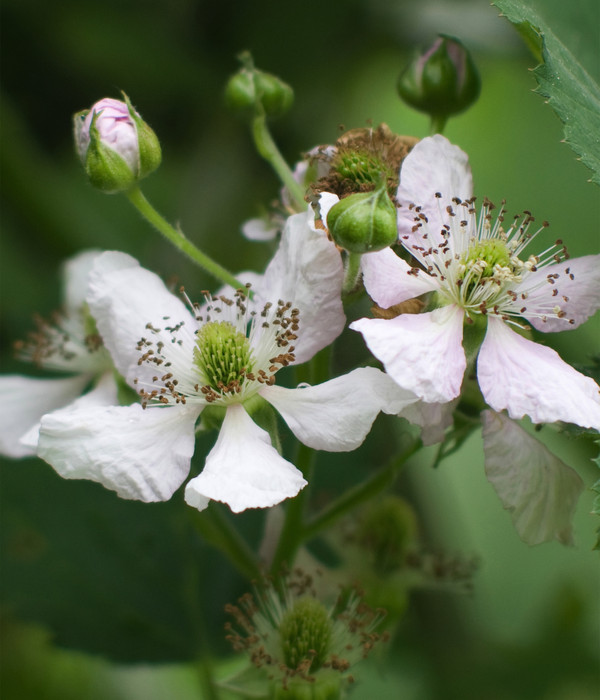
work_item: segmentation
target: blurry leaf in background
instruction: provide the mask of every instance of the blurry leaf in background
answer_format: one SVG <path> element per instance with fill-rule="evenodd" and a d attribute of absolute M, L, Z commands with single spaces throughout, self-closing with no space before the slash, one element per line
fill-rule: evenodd
<path fill-rule="evenodd" d="M 574 5 L 559 0 L 496 0 L 493 2 L 521 32 L 537 59 L 544 61 L 534 71 L 538 84 L 537 92 L 546 98 L 563 123 L 566 141 L 593 172 L 591 180 L 600 185 L 600 89 L 598 82 L 600 71 L 598 28 L 600 24 L 600 4 L 595 0 L 585 0 Z"/>
<path fill-rule="evenodd" d="M 112 493 L 90 482 L 61 480 L 47 464 L 30 460 L 7 465 L 3 473 L 2 538 L 2 577 L 0 587 L 5 608 L 21 618 L 45 625 L 52 631 L 55 642 L 64 646 L 98 654 L 123 662 L 188 660 L 198 654 L 206 643 L 207 629 L 221 629 L 223 605 L 236 596 L 239 581 L 218 554 L 195 535 L 190 520 L 199 513 L 185 505 L 177 493 L 168 503 L 147 504 L 119 499 Z M 228 649 L 220 634 L 210 640 L 210 650 Z"/>

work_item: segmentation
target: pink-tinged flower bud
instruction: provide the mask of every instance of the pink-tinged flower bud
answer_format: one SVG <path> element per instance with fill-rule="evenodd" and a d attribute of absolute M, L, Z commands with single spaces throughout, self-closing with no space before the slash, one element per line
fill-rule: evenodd
<path fill-rule="evenodd" d="M 90 110 L 85 110 L 74 115 L 74 132 L 76 149 L 92 185 L 108 193 L 116 193 L 129 189 L 138 181 L 155 170 L 161 162 L 161 151 L 159 142 L 154 132 L 142 119 L 132 106 L 128 97 L 124 95 L 125 101 L 105 98 L 94 104 Z"/>
<path fill-rule="evenodd" d="M 441 34 L 431 47 L 421 55 L 417 54 L 398 79 L 397 87 L 400 97 L 411 106 L 436 118 L 445 117 L 464 111 L 475 102 L 479 95 L 481 86 L 480 76 L 470 53 L 458 39 Z"/>

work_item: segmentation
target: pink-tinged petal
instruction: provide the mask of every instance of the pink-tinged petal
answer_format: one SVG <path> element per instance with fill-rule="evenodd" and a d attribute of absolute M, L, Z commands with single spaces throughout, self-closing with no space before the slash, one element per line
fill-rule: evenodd
<path fill-rule="evenodd" d="M 71 411 L 94 406 L 109 406 L 118 404 L 118 388 L 112 372 L 107 372 L 101 376 L 96 385 L 89 391 L 73 401 L 60 408 Z M 20 443 L 25 446 L 35 451 L 39 441 L 40 421 L 30 428 L 21 438 Z"/>
<path fill-rule="evenodd" d="M 370 297 L 382 308 L 387 308 L 430 291 L 435 291 L 438 287 L 434 279 L 420 269 L 416 274 L 411 272 L 412 268 L 391 249 L 389 248 L 380 251 L 363 255 L 361 261 L 364 285 Z"/>
<path fill-rule="evenodd" d="M 581 374 L 564 362 L 554 350 L 526 339 L 510 329 L 504 322 L 497 318 L 489 317 L 487 332 L 480 350 L 477 365 L 478 381 L 484 397 L 490 407 L 497 411 L 507 410 L 510 417 L 516 420 L 528 415 L 534 423 L 549 423 L 561 421 L 577 424 L 582 427 L 600 430 L 600 388 L 592 379 Z"/>
<path fill-rule="evenodd" d="M 428 403 L 420 401 L 408 406 L 402 411 L 400 415 L 411 423 L 421 427 L 421 439 L 424 445 L 428 446 L 442 442 L 445 436 L 445 430 L 453 424 L 453 412 L 459 400 L 455 400 L 447 403 Z"/>
<path fill-rule="evenodd" d="M 272 447 L 268 433 L 255 424 L 241 405 L 235 404 L 228 408 L 216 443 L 207 457 L 203 471 L 186 485 L 185 499 L 188 504 L 201 510 L 207 506 L 209 500 L 217 500 L 228 504 L 233 512 L 240 512 L 248 508 L 267 508 L 295 495 L 307 484 L 298 468 L 280 456 L 276 449 Z"/>
<path fill-rule="evenodd" d="M 425 401 L 431 403 L 446 403 L 459 395 L 466 364 L 465 354 L 462 346 L 463 312 L 457 307 L 450 305 L 430 312 L 414 315 L 404 314 L 389 320 L 362 318 L 350 324 L 350 328 L 361 332 L 372 354 L 382 362 L 388 374 L 402 387 L 412 392 Z"/>
<path fill-rule="evenodd" d="M 521 285 L 515 289 L 516 294 L 526 293 L 528 297 L 524 300 L 519 296 L 518 304 L 526 309 L 522 314 L 537 329 L 544 332 L 555 332 L 575 328 L 584 322 L 600 308 L 600 255 L 591 255 L 567 260 L 548 267 L 544 267 L 527 276 Z M 539 318 L 538 315 L 553 314 L 557 305 L 566 315 L 562 318 Z"/>
<path fill-rule="evenodd" d="M 2 411 L 0 422 L 0 454 L 13 458 L 20 458 L 35 455 L 35 446 L 21 444 L 20 439 L 38 425 L 43 415 L 69 404 L 77 398 L 91 379 L 91 375 L 81 375 L 62 379 L 39 379 L 16 375 L 7 375 L 0 378 L 0 404 Z"/>
<path fill-rule="evenodd" d="M 194 427 L 199 411 L 179 406 L 150 408 L 145 410 L 138 403 L 129 406 L 89 407 L 78 410 L 61 410 L 45 416 L 41 422 L 38 455 L 52 466 L 62 477 L 72 479 L 87 479 L 98 482 L 107 488 L 116 491 L 121 498 L 151 502 L 168 500 L 188 475 L 195 442 Z"/>
<path fill-rule="evenodd" d="M 392 379 L 377 369 L 368 367 L 358 369 L 318 385 L 292 389 L 276 386 L 266 387 L 259 392 L 282 416 L 296 437 L 303 443 L 315 449 L 330 451 L 348 451 L 356 449 L 363 442 L 379 412 L 398 414 L 408 405 L 418 400 L 414 394 L 398 387 Z"/>
<path fill-rule="evenodd" d="M 514 525 L 521 539 L 531 546 L 556 539 L 563 544 L 572 544 L 572 519 L 578 499 L 585 486 L 577 473 L 554 455 L 543 445 L 506 416 L 486 410 L 482 415 L 486 475 L 506 509 L 510 511 Z"/>
<path fill-rule="evenodd" d="M 296 361 L 300 363 L 307 361 L 318 351 L 332 342 L 343 330 L 345 323 L 341 294 L 344 273 L 340 254 L 333 243 L 328 240 L 324 232 L 314 227 L 312 210 L 288 217 L 278 250 L 268 266 L 262 281 L 256 289 L 257 300 L 275 303 L 279 300 L 290 301 L 300 312 L 300 326 L 297 340 L 294 344 Z"/>
<path fill-rule="evenodd" d="M 88 302 L 101 336 L 113 359 L 118 370 L 130 384 L 137 378 L 151 384 L 156 368 L 146 362 L 138 366 L 139 357 L 148 347 L 140 350 L 138 343 L 143 337 L 153 343 L 164 342 L 163 356 L 169 354 L 169 360 L 176 364 L 179 358 L 183 366 L 191 366 L 195 344 L 194 332 L 199 326 L 183 302 L 169 291 L 157 275 L 141 267 L 135 259 L 123 253 L 107 252 L 98 258 L 90 275 Z M 158 331 L 154 334 L 150 326 Z"/>
<path fill-rule="evenodd" d="M 86 300 L 87 291 L 89 279 L 89 275 L 94 264 L 97 259 L 103 252 L 99 250 L 86 250 L 76 255 L 68 260 L 64 263 L 62 272 L 63 278 L 63 295 L 64 303 L 67 313 L 74 314 L 80 312 Z"/>
<path fill-rule="evenodd" d="M 423 139 L 417 143 L 402 163 L 397 199 L 401 206 L 398 212 L 399 234 L 412 236 L 412 228 L 415 223 L 415 213 L 408 208 L 411 203 L 419 206 L 429 221 L 429 228 L 432 244 L 442 242 L 439 233 L 443 225 L 447 221 L 446 206 L 455 206 L 452 201 L 455 196 L 463 200 L 470 198 L 473 192 L 472 177 L 467 155 L 458 147 L 452 144 L 442 135 L 434 135 Z M 436 199 L 436 193 L 440 193 L 442 197 Z"/>

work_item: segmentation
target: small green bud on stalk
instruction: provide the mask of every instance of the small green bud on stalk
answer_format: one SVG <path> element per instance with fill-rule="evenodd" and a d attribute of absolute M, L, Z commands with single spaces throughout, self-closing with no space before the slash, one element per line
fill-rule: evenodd
<path fill-rule="evenodd" d="M 393 245 L 397 240 L 398 235 L 396 210 L 388 194 L 384 181 L 373 192 L 356 193 L 342 199 L 331 208 L 327 216 L 327 226 L 330 234 L 336 244 L 350 252 L 360 254 L 378 251 Z"/>
<path fill-rule="evenodd" d="M 74 132 L 76 149 L 92 185 L 107 193 L 117 193 L 131 189 L 138 181 L 155 170 L 161 162 L 161 151 L 159 142 L 154 132 L 142 119 L 132 106 L 128 97 L 124 94 L 125 102 L 104 97 L 89 110 L 85 110 L 74 115 Z"/>
<path fill-rule="evenodd" d="M 480 76 L 470 53 L 458 39 L 441 34 L 431 47 L 421 55 L 417 54 L 398 79 L 397 88 L 400 97 L 408 104 L 418 110 L 429 114 L 434 120 L 443 124 L 449 116 L 464 111 L 474 103 L 479 95 L 481 87 Z"/>
<path fill-rule="evenodd" d="M 270 119 L 275 119 L 286 113 L 293 103 L 294 94 L 291 87 L 274 75 L 256 69 L 249 54 L 245 53 L 239 56 L 244 66 L 228 80 L 225 91 L 225 98 L 228 105 L 232 110 L 248 117 L 254 116 L 262 110 L 265 116 Z"/>

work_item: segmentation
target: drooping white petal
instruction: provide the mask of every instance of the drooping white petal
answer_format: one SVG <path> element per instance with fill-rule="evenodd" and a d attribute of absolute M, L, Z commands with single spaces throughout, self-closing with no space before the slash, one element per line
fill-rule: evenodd
<path fill-rule="evenodd" d="M 414 224 L 415 212 L 410 210 L 408 205 L 412 203 L 421 206 L 422 213 L 428 218 L 431 244 L 438 244 L 442 240 L 439 233 L 447 219 L 446 206 L 453 206 L 452 198 L 457 197 L 463 200 L 471 197 L 473 192 L 472 177 L 467 154 L 439 134 L 423 139 L 416 144 L 403 162 L 400 171 L 400 182 L 396 198 L 401 205 L 398 211 L 399 234 L 411 237 Z M 442 197 L 436 199 L 436 193 L 440 193 Z"/>
<path fill-rule="evenodd" d="M 363 442 L 379 412 L 398 414 L 408 405 L 418 400 L 414 394 L 397 386 L 389 376 L 374 368 L 367 367 L 356 369 L 346 374 L 318 385 L 292 389 L 277 386 L 265 387 L 260 392 L 264 399 L 273 405 L 282 416 L 296 437 L 306 445 L 315 449 L 330 451 L 349 451 L 357 448 Z"/>
<path fill-rule="evenodd" d="M 528 415 L 534 423 L 570 422 L 583 427 L 600 430 L 600 388 L 592 379 L 581 374 L 564 362 L 554 350 L 526 339 L 510 329 L 504 322 L 497 318 L 489 317 L 487 332 L 479 353 L 477 365 L 478 381 L 484 397 L 489 406 L 498 411 L 506 409 L 511 418 L 518 419 Z"/>
<path fill-rule="evenodd" d="M 112 372 L 107 372 L 101 376 L 96 385 L 89 391 L 61 408 L 72 410 L 95 406 L 109 406 L 118 404 L 118 389 Z M 40 420 L 21 437 L 20 443 L 34 451 L 37 449 L 39 439 Z"/>
<path fill-rule="evenodd" d="M 543 267 L 525 278 L 522 284 L 514 288 L 519 297 L 518 305 L 526 308 L 522 315 L 537 329 L 544 332 L 555 332 L 575 328 L 584 322 L 600 308 L 600 255 L 591 255 L 567 260 L 548 267 Z M 564 318 L 538 318 L 539 315 L 551 314 L 557 305 L 565 314 Z M 523 300 L 520 295 L 525 291 L 528 297 Z"/>
<path fill-rule="evenodd" d="M 443 441 L 446 429 L 453 424 L 453 412 L 459 399 L 445 403 L 428 403 L 423 401 L 419 401 L 406 407 L 400 415 L 405 418 L 410 422 L 421 427 L 421 439 L 424 445 L 429 446 Z"/>
<path fill-rule="evenodd" d="M 424 401 L 432 403 L 446 403 L 459 395 L 466 364 L 466 359 L 462 344 L 463 312 L 457 307 L 449 305 L 430 312 L 416 315 L 404 314 L 389 320 L 362 318 L 350 324 L 350 328 L 361 332 L 370 351 L 383 363 L 387 372 L 400 386 L 413 392 Z"/>
<path fill-rule="evenodd" d="M 486 475 L 496 491 L 505 508 L 511 512 L 514 525 L 520 537 L 531 546 L 556 539 L 563 544 L 572 544 L 572 519 L 578 499 L 585 486 L 577 473 L 554 455 L 541 443 L 522 429 L 518 424 L 501 414 L 485 410 L 482 415 Z"/>
<path fill-rule="evenodd" d="M 34 447 L 21 444 L 20 439 L 38 424 L 43 415 L 69 404 L 77 398 L 91 379 L 90 374 L 58 379 L 41 379 L 15 375 L 0 376 L 0 404 L 1 408 L 0 429 L 0 454 L 13 458 L 18 458 L 35 455 Z"/>
<path fill-rule="evenodd" d="M 144 410 L 138 403 L 128 406 L 86 407 L 75 410 L 62 410 L 44 416 L 41 422 L 38 455 L 50 464 L 64 478 L 93 480 L 114 491 L 122 498 L 151 502 L 168 500 L 188 474 L 195 441 L 194 427 L 199 411 L 181 406 L 155 407 Z"/>
<path fill-rule="evenodd" d="M 152 384 L 152 375 L 161 372 L 147 362 L 138 367 L 138 361 L 142 352 L 138 346 L 140 339 L 145 338 L 156 344 L 160 342 L 164 343 L 163 355 L 168 355 L 171 362 L 187 368 L 192 364 L 195 342 L 194 333 L 198 326 L 194 318 L 183 302 L 169 291 L 157 275 L 141 267 L 135 259 L 122 253 L 108 252 L 98 258 L 90 275 L 88 302 L 100 332 L 117 368 L 130 384 L 137 378 Z M 158 331 L 153 332 L 150 327 Z"/>
<path fill-rule="evenodd" d="M 278 250 L 268 266 L 262 281 L 256 289 L 258 300 L 275 303 L 280 299 L 290 302 L 300 310 L 300 327 L 297 340 L 294 344 L 297 363 L 305 362 L 321 349 L 331 343 L 343 330 L 345 323 L 341 294 L 344 273 L 340 254 L 333 243 L 326 238 L 325 232 L 314 227 L 314 212 L 309 208 L 308 212 L 290 216 L 286 223 Z"/>
<path fill-rule="evenodd" d="M 62 273 L 63 277 L 63 295 L 64 303 L 67 313 L 79 313 L 86 300 L 86 297 L 90 273 L 94 263 L 102 252 L 99 250 L 85 250 L 64 262 Z"/>
<path fill-rule="evenodd" d="M 420 270 L 416 274 L 411 273 L 411 267 L 390 248 L 363 255 L 361 261 L 364 285 L 370 297 L 382 308 L 386 308 L 402 302 L 438 288 L 434 277 L 428 275 Z"/>
<path fill-rule="evenodd" d="M 256 217 L 245 222 L 242 226 L 242 233 L 245 238 L 255 241 L 266 241 L 274 239 L 277 235 L 279 228 L 266 218 L 260 217 Z"/>
<path fill-rule="evenodd" d="M 240 512 L 248 508 L 268 508 L 287 498 L 295 496 L 307 483 L 294 465 L 282 458 L 272 445 L 268 433 L 255 424 L 241 405 L 235 404 L 228 407 L 216 444 L 207 457 L 203 471 L 186 485 L 185 499 L 188 504 L 201 510 L 206 507 L 211 499 L 227 503 L 233 512 Z"/>

